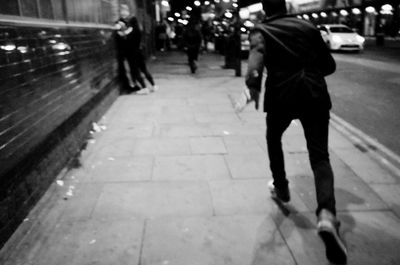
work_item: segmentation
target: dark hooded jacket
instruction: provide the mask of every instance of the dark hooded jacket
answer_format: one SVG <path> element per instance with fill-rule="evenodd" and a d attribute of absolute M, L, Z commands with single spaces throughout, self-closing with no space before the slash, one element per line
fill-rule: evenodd
<path fill-rule="evenodd" d="M 323 40 L 317 28 L 307 21 L 288 16 L 277 16 L 271 18 L 256 26 L 253 30 L 261 32 L 265 41 L 265 50 L 264 63 L 267 70 L 267 77 L 265 87 L 264 109 L 266 112 L 277 111 L 287 111 L 293 113 L 297 113 L 307 107 L 318 107 L 328 109 L 332 106 L 326 83 L 324 77 L 334 72 L 336 68 L 335 62 Z"/>

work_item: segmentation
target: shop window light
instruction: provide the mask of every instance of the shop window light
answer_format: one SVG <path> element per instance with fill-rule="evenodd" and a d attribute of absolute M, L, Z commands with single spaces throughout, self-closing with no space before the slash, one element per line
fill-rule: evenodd
<path fill-rule="evenodd" d="M 369 7 L 365 7 L 367 8 L 365 9 L 367 13 L 375 13 L 376 11 L 374 7 L 370 6 L 367 6 Z"/>
<path fill-rule="evenodd" d="M 361 12 L 360 9 L 356 8 L 354 8 L 353 7 L 352 12 L 354 15 L 358 15 L 362 13 Z"/>
<path fill-rule="evenodd" d="M 392 14 L 393 8 L 390 4 L 386 4 L 382 6 L 381 9 L 380 13 L 383 14 Z"/>

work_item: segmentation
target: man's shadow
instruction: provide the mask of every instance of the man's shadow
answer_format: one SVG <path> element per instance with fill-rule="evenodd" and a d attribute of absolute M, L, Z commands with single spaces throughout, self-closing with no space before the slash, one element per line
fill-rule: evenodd
<path fill-rule="evenodd" d="M 314 252 L 310 260 L 314 260 L 318 264 L 329 264 L 325 256 L 325 250 L 322 243 L 318 237 L 316 231 L 316 218 L 314 210 L 303 212 L 298 211 L 291 203 L 283 203 L 278 200 L 273 199 L 278 209 L 276 212 L 267 217 L 267 219 L 272 218 L 276 226 L 272 233 L 266 234 L 264 231 L 265 238 L 259 238 L 254 247 L 254 253 L 251 265 L 257 265 L 268 264 L 269 253 L 277 251 L 277 247 L 282 247 L 282 243 L 280 238 L 282 238 L 294 260 L 298 259 L 304 259 L 304 257 L 297 257 L 296 250 L 291 250 L 290 246 L 302 247 L 306 248 L 309 246 L 300 246 L 296 243 L 290 242 L 292 234 L 296 230 L 300 231 L 295 236 L 300 236 L 299 241 L 310 246 L 310 248 L 315 247 L 309 253 Z M 345 239 L 347 233 L 352 233 L 356 224 L 355 220 L 349 211 L 343 211 L 338 213 L 340 220 L 345 224 L 341 232 L 341 236 Z M 337 188 L 335 192 L 337 197 L 344 196 L 348 200 L 347 204 L 363 204 L 365 200 L 343 189 Z M 259 229 L 261 235 L 265 227 L 260 226 Z"/>

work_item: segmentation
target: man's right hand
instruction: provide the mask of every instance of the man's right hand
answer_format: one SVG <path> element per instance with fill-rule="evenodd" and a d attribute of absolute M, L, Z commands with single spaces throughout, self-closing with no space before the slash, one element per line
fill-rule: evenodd
<path fill-rule="evenodd" d="M 246 88 L 243 91 L 240 95 L 236 100 L 234 107 L 235 111 L 238 112 L 242 112 L 248 104 L 252 102 L 253 101 L 255 101 L 255 107 L 258 111 L 259 103 L 259 92 L 255 90 Z"/>

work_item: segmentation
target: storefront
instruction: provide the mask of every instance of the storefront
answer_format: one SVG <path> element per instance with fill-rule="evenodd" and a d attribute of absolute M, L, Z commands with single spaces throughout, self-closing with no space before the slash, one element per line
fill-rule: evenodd
<path fill-rule="evenodd" d="M 395 37 L 399 35 L 400 19 L 399 5 L 400 0 L 366 0 L 364 1 L 358 0 L 288 0 L 288 9 L 289 13 L 294 14 L 303 19 L 309 20 L 315 24 L 339 23 L 344 24 L 352 28 L 364 36 L 374 36 L 378 33 L 388 36 Z"/>

